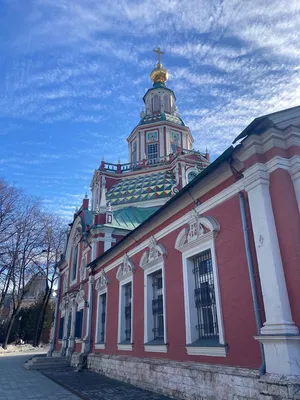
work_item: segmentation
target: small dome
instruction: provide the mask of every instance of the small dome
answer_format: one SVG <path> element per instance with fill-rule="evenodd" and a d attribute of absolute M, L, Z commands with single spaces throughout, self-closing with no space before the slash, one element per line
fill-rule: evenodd
<path fill-rule="evenodd" d="M 163 67 L 161 63 L 157 63 L 157 67 L 150 73 L 151 80 L 153 81 L 153 84 L 158 83 L 164 83 L 167 81 L 168 77 L 168 73 L 166 69 L 164 68 Z"/>

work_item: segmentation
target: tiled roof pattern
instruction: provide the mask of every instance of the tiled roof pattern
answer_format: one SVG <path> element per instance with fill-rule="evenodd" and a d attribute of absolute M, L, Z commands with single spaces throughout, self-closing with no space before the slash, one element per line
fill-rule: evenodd
<path fill-rule="evenodd" d="M 173 172 L 169 171 L 162 172 L 158 172 L 145 175 L 141 175 L 131 178 L 124 179 L 113 186 L 109 189 L 106 195 L 106 199 L 112 206 L 122 204 L 132 203 L 153 200 L 160 198 L 170 197 L 171 195 L 173 185 L 175 185 L 175 178 Z"/>

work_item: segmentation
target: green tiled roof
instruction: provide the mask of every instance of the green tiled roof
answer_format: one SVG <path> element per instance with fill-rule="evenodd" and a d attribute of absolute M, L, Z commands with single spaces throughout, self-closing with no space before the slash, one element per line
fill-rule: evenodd
<path fill-rule="evenodd" d="M 153 200 L 163 198 L 170 197 L 172 192 L 172 187 L 176 184 L 173 172 L 169 171 L 165 171 L 163 172 L 158 172 L 145 175 L 144 174 L 130 178 L 124 179 L 111 187 L 106 194 L 106 199 L 112 206 L 131 203 Z"/>
<path fill-rule="evenodd" d="M 148 207 L 144 208 L 130 207 L 124 207 L 124 208 L 114 211 L 113 216 L 113 220 L 112 225 L 122 227 L 125 229 L 134 229 L 160 208 L 158 207 Z"/>

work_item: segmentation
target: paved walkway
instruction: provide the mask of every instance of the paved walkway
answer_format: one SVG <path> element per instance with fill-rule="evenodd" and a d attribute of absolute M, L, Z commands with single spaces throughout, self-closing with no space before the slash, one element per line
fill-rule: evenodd
<path fill-rule="evenodd" d="M 172 400 L 168 397 L 159 395 L 107 377 L 94 373 L 85 371 L 81 372 L 76 372 L 69 368 L 50 370 L 44 370 L 43 373 L 33 370 L 26 370 L 22 365 L 34 355 L 32 354 L 9 354 L 0 356 L 0 400 L 107 400 Z"/>
<path fill-rule="evenodd" d="M 44 374 L 56 382 L 61 384 L 66 388 L 79 395 L 83 400 L 172 400 L 168 397 L 164 396 L 145 390 L 136 387 L 95 373 L 86 371 L 76 372 L 70 369 L 66 371 L 56 371 L 52 370 L 44 371 Z"/>
<path fill-rule="evenodd" d="M 3 400 L 79 400 L 81 399 L 59 385 L 48 379 L 48 378 L 37 371 L 33 370 L 25 370 L 23 363 L 33 356 L 33 354 L 9 354 L 0 356 L 0 399 Z"/>

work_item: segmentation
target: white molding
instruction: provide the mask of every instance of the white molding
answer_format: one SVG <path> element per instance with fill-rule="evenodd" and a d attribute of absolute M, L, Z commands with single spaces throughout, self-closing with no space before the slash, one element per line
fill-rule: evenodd
<path fill-rule="evenodd" d="M 80 338 L 75 338 L 75 343 L 82 343 L 82 339 Z"/>
<path fill-rule="evenodd" d="M 133 346 L 132 343 L 128 344 L 117 343 L 119 344 L 117 344 L 118 350 L 127 351 L 131 351 L 133 350 Z"/>
<path fill-rule="evenodd" d="M 100 350 L 98 349 L 103 349 L 101 350 L 105 349 L 106 346 L 105 343 L 95 343 L 95 349 Z"/>
<path fill-rule="evenodd" d="M 166 344 L 156 345 L 154 345 L 144 344 L 144 351 L 147 352 L 163 353 L 167 353 L 168 349 Z"/>
<path fill-rule="evenodd" d="M 123 262 L 119 267 L 116 276 L 117 280 L 121 281 L 131 276 L 135 273 L 136 269 L 136 267 L 133 261 L 128 257 L 127 253 L 125 253 L 123 258 Z"/>
<path fill-rule="evenodd" d="M 186 350 L 188 355 L 205 356 L 222 357 L 226 357 L 227 354 L 225 346 L 215 347 L 210 347 L 192 346 L 186 346 Z"/>
<path fill-rule="evenodd" d="M 99 276 L 96 282 L 95 287 L 96 291 L 99 293 L 106 290 L 107 286 L 109 282 L 109 279 L 104 269 L 102 269 L 99 274 Z"/>

